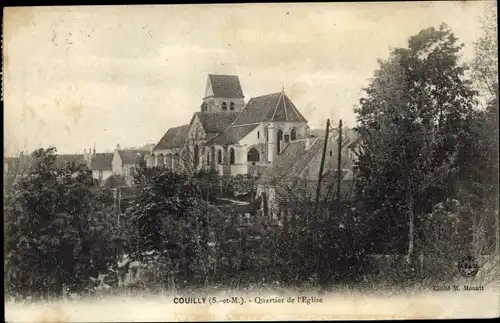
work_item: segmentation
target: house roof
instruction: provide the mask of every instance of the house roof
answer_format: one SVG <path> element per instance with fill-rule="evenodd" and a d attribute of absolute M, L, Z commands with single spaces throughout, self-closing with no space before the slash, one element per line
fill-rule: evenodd
<path fill-rule="evenodd" d="M 227 129 L 220 135 L 210 140 L 208 144 L 213 144 L 222 145 L 233 144 L 237 143 L 247 135 L 258 126 L 257 122 L 256 124 L 236 126 L 233 126 Z"/>
<path fill-rule="evenodd" d="M 154 148 L 154 150 L 164 149 L 168 149 L 181 148 L 184 146 L 188 131 L 190 125 L 186 124 L 188 125 L 184 125 L 168 129 L 167 131 Z"/>
<path fill-rule="evenodd" d="M 357 137 L 352 141 L 350 143 L 348 146 L 348 148 L 352 149 L 359 145 L 360 144 L 362 139 L 359 136 Z"/>
<path fill-rule="evenodd" d="M 199 119 L 204 129 L 207 134 L 218 134 L 224 132 L 234 121 L 238 116 L 239 112 L 233 111 L 235 112 L 196 112 L 195 114 Z"/>
<path fill-rule="evenodd" d="M 307 122 L 307 121 L 298 110 L 284 92 L 280 92 L 252 98 L 250 100 L 239 114 L 238 118 L 234 121 L 233 125 L 240 125 L 264 122 L 265 121 L 275 121 L 298 122 Z"/>
<path fill-rule="evenodd" d="M 243 92 L 241 86 L 238 76 L 232 75 L 219 75 L 209 74 L 209 79 L 214 97 L 229 98 L 244 98 Z"/>
<path fill-rule="evenodd" d="M 91 169 L 94 170 L 111 170 L 112 168 L 113 153 L 98 153 L 93 156 L 93 157 L 91 161 Z"/>
<path fill-rule="evenodd" d="M 300 177 L 309 180 L 313 179 L 313 181 L 317 179 L 318 174 L 306 174 L 306 169 L 315 163 L 319 163 L 316 157 L 321 153 L 324 146 L 325 136 L 315 138 L 310 148 L 306 150 L 306 140 L 301 140 L 293 141 L 283 148 L 282 152 L 276 156 L 272 167 L 268 167 L 259 180 L 263 184 L 269 184 L 276 181 L 287 180 Z M 343 147 L 346 147 L 353 140 L 351 131 L 347 131 L 343 140 Z M 332 165 L 336 165 L 336 158 L 332 164 L 325 163 L 324 175 L 332 171 L 336 172 Z M 336 137 L 337 129 L 331 129 L 329 133 L 329 139 Z M 326 175 L 325 177 L 330 179 L 332 178 Z"/>
<path fill-rule="evenodd" d="M 62 166 L 67 164 L 70 163 L 74 163 L 77 165 L 85 165 L 86 163 L 83 154 L 57 154 L 56 157 L 56 165 Z"/>
<path fill-rule="evenodd" d="M 283 149 L 279 155 L 276 154 L 272 167 L 268 167 L 264 172 L 259 180 L 260 183 L 265 184 L 269 184 L 279 179 L 286 177 L 297 177 L 300 173 L 310 161 L 319 151 L 321 149 L 323 140 L 321 138 L 317 138 L 315 142 L 313 142 L 310 148 L 306 151 L 306 141 L 302 140 L 292 141 Z"/>
<path fill-rule="evenodd" d="M 138 156 L 142 155 L 145 151 L 143 150 L 117 150 L 117 151 L 120 156 L 122 160 L 123 164 L 136 164 Z"/>

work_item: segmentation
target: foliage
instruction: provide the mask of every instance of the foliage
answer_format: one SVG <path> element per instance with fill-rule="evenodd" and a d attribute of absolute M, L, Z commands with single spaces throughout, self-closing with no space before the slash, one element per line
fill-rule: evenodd
<path fill-rule="evenodd" d="M 106 179 L 103 186 L 106 188 L 116 188 L 121 187 L 126 185 L 126 181 L 125 177 L 121 175 L 113 174 Z"/>
<path fill-rule="evenodd" d="M 497 2 L 490 2 L 485 5 L 485 13 L 481 18 L 482 30 L 483 34 L 475 43 L 475 56 L 472 62 L 472 73 L 473 78 L 476 82 L 479 89 L 485 97 L 485 102 L 490 102 L 498 96 L 498 45 L 497 22 Z"/>
<path fill-rule="evenodd" d="M 206 247 L 208 212 L 195 212 L 207 205 L 203 198 L 200 186 L 196 179 L 187 175 L 164 170 L 163 172 L 155 176 L 142 190 L 136 201 L 129 210 L 130 216 L 131 233 L 128 248 L 132 259 L 143 261 L 147 258 L 156 258 L 165 268 L 165 275 L 175 272 L 187 279 L 192 277 L 193 273 L 191 261 L 197 261 L 195 255 Z"/>
<path fill-rule="evenodd" d="M 364 220 L 373 230 L 373 240 L 387 242 L 380 252 L 406 253 L 410 261 L 414 256 L 416 237 L 426 233 L 421 230 L 421 218 L 432 211 L 433 206 L 449 198 L 457 197 L 458 192 L 457 185 L 459 179 L 456 175 L 465 160 L 461 156 L 464 137 L 470 136 L 465 125 L 473 112 L 475 94 L 470 82 L 464 78 L 465 66 L 459 63 L 459 53 L 462 46 L 457 44 L 457 39 L 446 26 L 442 25 L 439 29 L 429 28 L 410 38 L 407 47 L 395 49 L 387 61 L 380 61 L 380 66 L 366 90 L 366 96 L 360 100 L 360 105 L 356 110 L 359 125 L 357 130 L 362 137 L 363 147 L 358 163 L 359 171 L 357 197 L 361 204 L 360 213 L 371 215 Z"/>
<path fill-rule="evenodd" d="M 48 296 L 49 292 L 60 295 L 64 289 L 81 290 L 86 287 L 90 276 L 97 276 L 99 271 L 105 271 L 115 255 L 109 240 L 113 230 L 106 211 L 109 200 L 103 195 L 98 197 L 93 183 L 91 171 L 82 165 L 69 164 L 58 167 L 54 148 L 36 150 L 31 156 L 31 164 L 26 173 L 5 196 L 5 250 L 7 291 L 12 294 Z"/>

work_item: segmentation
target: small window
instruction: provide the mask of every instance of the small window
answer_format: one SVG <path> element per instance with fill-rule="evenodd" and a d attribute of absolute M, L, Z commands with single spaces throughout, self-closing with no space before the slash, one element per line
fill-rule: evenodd
<path fill-rule="evenodd" d="M 333 153 L 331 149 L 329 152 L 329 156 L 333 156 Z"/>
<path fill-rule="evenodd" d="M 226 111 L 227 109 L 227 104 L 224 100 L 222 103 L 222 110 Z"/>
<path fill-rule="evenodd" d="M 234 102 L 230 102 L 230 110 L 235 110 L 235 103 Z"/>
<path fill-rule="evenodd" d="M 294 141 L 296 140 L 296 131 L 297 130 L 293 129 L 291 131 L 291 140 Z"/>
<path fill-rule="evenodd" d="M 260 139 L 260 133 L 261 132 L 257 131 L 257 139 Z"/>

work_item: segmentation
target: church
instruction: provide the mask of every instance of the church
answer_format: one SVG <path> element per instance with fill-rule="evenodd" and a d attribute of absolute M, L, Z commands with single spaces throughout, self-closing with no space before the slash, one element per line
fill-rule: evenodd
<path fill-rule="evenodd" d="M 211 75 L 207 79 L 205 93 L 198 112 L 194 113 L 189 123 L 168 129 L 164 135 L 154 147 L 147 158 L 147 166 L 163 166 L 176 171 L 187 172 L 197 171 L 202 169 L 215 171 L 220 175 L 227 175 L 248 174 L 260 176 L 268 166 L 272 165 L 277 156 L 289 143 L 309 137 L 309 128 L 306 120 L 284 91 L 273 93 L 251 98 L 246 102 L 238 76 L 228 75 Z"/>

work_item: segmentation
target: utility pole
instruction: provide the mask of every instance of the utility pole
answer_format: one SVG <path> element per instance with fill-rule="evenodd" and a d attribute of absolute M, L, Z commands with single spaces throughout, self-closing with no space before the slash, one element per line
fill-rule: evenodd
<path fill-rule="evenodd" d="M 340 208 L 340 204 L 341 194 L 340 195 L 341 188 L 341 178 L 342 180 L 341 173 L 341 162 L 342 158 L 341 154 L 342 150 L 342 120 L 340 120 L 339 123 L 339 129 L 338 150 L 338 155 L 337 176 L 337 203 Z"/>
<path fill-rule="evenodd" d="M 119 187 L 117 188 L 118 192 L 118 212 L 117 217 L 118 219 L 117 218 L 118 227 L 120 226 L 120 222 L 121 206 L 121 188 Z"/>
<path fill-rule="evenodd" d="M 314 215 L 316 215 L 317 212 L 319 207 L 319 201 L 321 190 L 321 185 L 324 165 L 326 153 L 328 141 L 328 137 L 330 124 L 330 120 L 328 118 L 327 120 L 326 129 L 324 143 L 321 160 L 319 172 L 318 179 L 316 194 L 316 199 Z"/>

